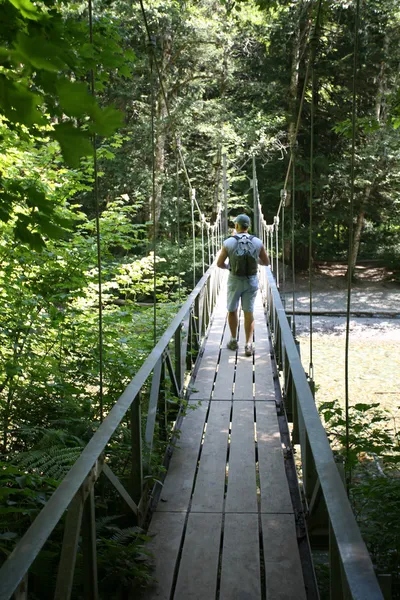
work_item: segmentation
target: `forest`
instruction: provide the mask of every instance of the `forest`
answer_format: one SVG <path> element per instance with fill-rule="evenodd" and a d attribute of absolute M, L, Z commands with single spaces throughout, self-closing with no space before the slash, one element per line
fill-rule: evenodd
<path fill-rule="evenodd" d="M 293 219 L 287 210 L 284 249 L 278 258 L 289 265 L 293 251 L 296 272 L 308 270 L 311 238 L 313 268 L 323 261 L 349 262 L 352 271 L 358 261 L 371 261 L 391 271 L 393 282 L 400 282 L 400 7 L 395 0 L 360 2 L 357 57 L 353 60 L 357 0 L 308 1 L 280 0 L 107 0 L 63 2 L 52 0 L 0 0 L 0 468 L 0 564 L 5 560 L 87 444 L 110 409 L 136 373 L 211 260 L 205 249 L 200 219 L 215 222 L 227 178 L 229 218 L 241 212 L 252 213 L 255 164 L 261 206 L 267 223 L 272 223 L 280 202 L 290 156 L 295 158 L 296 178 L 290 193 L 297 198 Z M 379 406 L 360 405 L 354 418 L 352 467 L 358 472 L 350 498 L 376 569 L 393 577 L 392 598 L 400 598 L 399 434 L 373 425 L 386 419 Z M 130 525 L 113 495 L 102 492 L 95 499 L 102 518 L 98 528 L 99 581 L 103 598 L 122 598 L 133 587 L 143 587 L 152 577 L 144 532 Z M 61 525 L 33 564 L 30 599 L 52 598 L 47 582 L 54 579 L 62 531 Z M 108 460 L 123 481 L 127 476 L 130 431 L 127 420 L 110 446 Z M 321 407 L 325 425 L 340 446 L 343 439 L 343 412 L 332 400 Z M 161 477 L 166 440 L 160 432 L 149 478 Z M 362 460 L 369 451 L 379 457 L 383 476 L 370 475 Z M 354 173 L 352 193 L 352 106 L 356 105 Z M 81 598 L 80 564 L 72 598 Z M 311 173 L 312 177 L 313 228 L 309 226 Z M 313 63 L 313 86 L 306 77 L 310 59 Z M 319 568 L 322 599 L 326 566 Z M 172 413 L 178 400 L 171 397 Z M 192 188 L 197 202 L 193 209 Z"/>

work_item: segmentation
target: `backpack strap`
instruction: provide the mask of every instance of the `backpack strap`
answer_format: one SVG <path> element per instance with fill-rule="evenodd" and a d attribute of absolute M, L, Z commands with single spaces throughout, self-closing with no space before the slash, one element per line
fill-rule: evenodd
<path fill-rule="evenodd" d="M 243 238 L 239 236 L 235 234 L 233 237 L 238 241 L 241 239 Z M 248 239 L 251 240 L 255 237 L 254 235 L 246 234 L 247 237 L 248 235 Z"/>

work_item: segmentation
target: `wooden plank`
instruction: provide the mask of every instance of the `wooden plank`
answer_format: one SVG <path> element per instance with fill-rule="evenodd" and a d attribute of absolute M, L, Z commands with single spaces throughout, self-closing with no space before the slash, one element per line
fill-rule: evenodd
<path fill-rule="evenodd" d="M 190 400 L 207 400 L 210 398 L 213 386 L 215 375 L 216 367 L 218 360 L 220 349 L 220 342 L 218 341 L 208 346 L 201 360 L 200 366 L 195 379 L 192 385 L 192 391 L 189 397 Z"/>
<path fill-rule="evenodd" d="M 223 337 L 222 339 L 222 343 L 221 344 L 222 348 L 226 348 L 228 343 L 229 342 L 231 338 L 231 334 L 229 326 L 228 321 L 226 321 L 226 324 Z M 234 353 L 234 351 L 230 351 L 233 353 Z"/>
<path fill-rule="evenodd" d="M 174 571 L 181 541 L 182 534 L 186 517 L 186 513 L 163 513 L 157 512 L 153 514 L 150 526 L 149 533 L 153 538 L 147 547 L 154 557 L 154 569 L 152 582 L 144 593 L 143 600 L 169 600 L 173 581 Z"/>
<path fill-rule="evenodd" d="M 220 600 L 248 599 L 257 600 L 261 598 L 260 566 L 258 514 L 226 514 L 225 518 L 220 591 Z M 275 600 L 274 596 L 268 597 Z"/>
<path fill-rule="evenodd" d="M 244 350 L 242 346 L 238 351 L 235 378 L 233 400 L 253 400 L 253 356 L 248 357 L 244 355 Z"/>
<path fill-rule="evenodd" d="M 261 496 L 261 513 L 292 513 L 293 509 L 286 475 L 280 434 L 275 404 L 274 403 L 256 402 L 256 420 L 257 440 L 259 469 Z"/>
<path fill-rule="evenodd" d="M 168 471 L 161 494 L 160 501 L 157 507 L 157 511 L 183 511 L 187 510 L 189 505 L 203 432 L 208 403 L 204 402 L 193 410 L 189 408 L 186 416 L 184 417 L 181 428 L 181 434 L 176 447 L 174 448 Z"/>
<path fill-rule="evenodd" d="M 275 600 L 306 600 L 306 595 L 298 547 L 296 535 L 294 515 L 268 515 L 264 514 L 261 516 L 262 522 L 262 531 L 265 569 L 266 597 Z"/>
<path fill-rule="evenodd" d="M 273 375 L 268 331 L 263 311 L 259 311 L 255 316 L 255 356 L 254 354 L 255 370 L 254 376 L 255 382 L 255 400 L 266 400 L 275 401 L 276 396 Z"/>
<path fill-rule="evenodd" d="M 215 372 L 220 350 L 223 328 L 226 317 L 226 311 L 220 314 L 220 319 L 218 316 L 214 317 L 205 345 L 204 350 L 199 369 L 197 373 L 196 378 L 192 384 L 193 391 L 189 395 L 190 400 L 206 400 L 210 399 L 212 389 L 215 376 Z"/>
<path fill-rule="evenodd" d="M 254 358 L 255 368 L 254 370 L 255 400 L 272 401 L 276 401 L 275 385 L 273 375 L 271 358 L 268 350 L 262 348 L 260 349 L 256 340 L 255 345 L 255 353 Z"/>
<path fill-rule="evenodd" d="M 218 366 L 218 371 L 216 375 L 215 385 L 212 396 L 213 400 L 232 400 L 232 394 L 236 357 L 236 353 L 226 348 L 221 348 L 220 359 Z"/>
<path fill-rule="evenodd" d="M 231 512 L 256 513 L 258 509 L 257 504 L 256 472 L 255 457 L 254 403 L 252 401 L 233 404 L 232 427 L 229 460 L 228 485 L 225 510 L 227 513 Z"/>
<path fill-rule="evenodd" d="M 174 596 L 177 600 L 209 600 L 215 597 L 217 581 L 219 554 L 222 520 L 222 514 L 213 514 L 191 513 L 189 516 L 176 588 Z"/>
<path fill-rule="evenodd" d="M 230 421 L 230 417 L 231 403 L 222 401 L 213 401 L 211 404 L 198 472 L 191 508 L 192 512 L 221 512 L 223 507 L 226 467 L 226 461 L 228 437 Z"/>

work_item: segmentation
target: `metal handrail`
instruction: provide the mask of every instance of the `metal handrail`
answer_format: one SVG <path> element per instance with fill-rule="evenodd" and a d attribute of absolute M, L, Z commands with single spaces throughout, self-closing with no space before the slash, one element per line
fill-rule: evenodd
<path fill-rule="evenodd" d="M 324 428 L 319 415 L 290 327 L 273 275 L 269 267 L 261 269 L 263 292 L 267 298 L 270 324 L 273 331 L 275 351 L 280 360 L 284 376 L 284 395 L 292 394 L 294 430 L 297 430 L 301 448 L 301 453 L 306 499 L 315 498 L 317 488 L 321 490 L 326 505 L 329 523 L 330 541 L 330 551 L 338 553 L 338 568 L 335 573 L 331 568 L 331 589 L 337 589 L 339 580 L 340 591 L 330 597 L 341 598 L 349 597 L 355 600 L 382 600 L 383 596 L 375 574 L 370 556 L 363 540 L 349 501 Z M 308 488 L 307 483 L 313 483 Z M 335 563 L 334 558 L 330 565 Z"/>
<path fill-rule="evenodd" d="M 213 264 L 199 281 L 137 373 L 128 385 L 79 457 L 17 545 L 0 570 L 0 600 L 8 600 L 24 578 L 33 562 L 65 512 L 77 496 L 83 507 L 93 489 L 94 484 L 103 469 L 102 455 L 109 441 L 130 408 L 138 404 L 139 393 L 159 361 L 167 350 L 170 342 L 176 333 L 180 332 L 181 324 L 187 321 L 194 304 L 198 313 L 193 318 L 193 324 L 196 329 L 197 347 L 199 347 L 201 334 L 205 335 L 207 326 L 215 301 L 220 281 L 220 270 Z M 108 468 L 107 476 L 117 481 L 117 489 L 137 511 L 137 506 L 117 479 Z M 192 331 L 187 331 L 185 353 L 188 348 L 187 338 L 195 335 Z M 199 336 L 196 320 L 203 322 Z M 198 306 L 200 296 L 204 300 L 203 307 Z M 179 370 L 183 364 L 179 354 Z M 203 309 L 208 311 L 207 315 L 200 313 Z M 140 411 L 138 411 L 138 421 L 140 424 Z M 69 597 L 67 593 L 61 597 Z M 140 425 L 136 431 L 140 431 Z M 74 565 L 74 560 L 70 564 Z"/>

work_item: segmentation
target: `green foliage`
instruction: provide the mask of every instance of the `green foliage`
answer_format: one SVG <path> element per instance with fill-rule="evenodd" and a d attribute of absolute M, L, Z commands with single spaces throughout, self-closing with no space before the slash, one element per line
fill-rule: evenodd
<path fill-rule="evenodd" d="M 378 455 L 383 462 L 388 465 L 400 461 L 400 445 L 388 427 L 391 420 L 389 413 L 379 408 L 379 403 L 371 404 L 357 403 L 349 407 L 349 435 L 348 439 L 349 449 L 349 454 L 346 458 L 346 467 L 351 470 L 358 464 L 364 455 Z M 330 402 L 324 402 L 319 407 L 319 411 L 327 427 L 328 436 L 333 447 L 343 453 L 346 446 L 346 428 L 345 409 L 335 400 Z"/>
<path fill-rule="evenodd" d="M 367 545 L 377 572 L 392 574 L 394 597 L 398 597 L 400 579 L 398 570 L 400 551 L 400 525 L 398 517 L 400 498 L 400 481 L 398 475 L 400 463 L 400 440 L 398 432 L 393 431 L 390 418 L 386 412 L 379 409 L 379 403 L 373 404 L 358 403 L 350 407 L 349 434 L 349 459 L 345 462 L 346 468 L 351 470 L 352 475 L 350 491 L 350 499 L 364 539 Z M 335 401 L 324 403 L 318 408 L 326 424 L 328 436 L 334 450 L 346 456 L 345 447 L 346 439 L 344 409 Z"/>
<path fill-rule="evenodd" d="M 67 165 L 78 169 L 82 158 L 93 155 L 95 134 L 110 137 L 123 123 L 122 113 L 111 106 L 101 106 L 101 99 L 96 99 L 91 93 L 87 77 L 95 70 L 95 85 L 105 91 L 111 77 L 118 78 L 120 69 L 128 76 L 134 56 L 132 52 L 124 52 L 123 41 L 119 36 L 117 24 L 107 19 L 106 13 L 94 21 L 93 44 L 90 43 L 88 22 L 78 18 L 78 13 L 67 12 L 57 4 L 35 5 L 28 0 L 13 0 L 12 5 L 5 1 L 8 21 L 6 29 L 0 27 L 0 126 L 2 133 L 0 148 L 0 218 L 6 222 L 18 214 L 14 229 L 15 237 L 37 251 L 44 247 L 43 235 L 53 239 L 62 236 L 65 225 L 58 217 L 50 190 L 37 179 L 25 164 L 18 169 L 15 151 L 26 154 L 30 147 L 33 151 L 30 162 L 47 167 L 50 161 L 56 169 L 60 169 L 60 159 L 57 155 L 58 144 Z M 9 149 L 13 149 L 11 160 L 7 156 Z"/>
<path fill-rule="evenodd" d="M 111 522 L 117 519 L 118 517 L 108 517 L 106 522 L 97 526 L 99 561 L 98 559 L 99 577 L 99 584 L 102 592 L 110 598 L 120 598 L 124 595 L 131 593 L 133 588 L 137 591 L 151 581 L 151 555 L 146 547 L 146 543 L 150 538 L 142 533 L 144 532 L 135 526 L 122 529 Z"/>
<path fill-rule="evenodd" d="M 41 493 L 47 497 L 96 430 L 99 412 L 98 266 L 96 212 L 99 208 L 103 323 L 104 411 L 108 411 L 153 348 L 153 268 L 156 261 L 157 336 L 161 335 L 183 298 L 203 272 L 200 230 L 196 225 L 195 279 L 193 275 L 191 208 L 183 166 L 176 163 L 176 135 L 201 209 L 212 222 L 221 193 L 222 153 L 228 155 L 229 212 L 248 210 L 251 205 L 251 157 L 256 154 L 260 193 L 269 222 L 276 209 L 287 165 L 288 131 L 296 116 L 308 52 L 306 42 L 311 18 L 309 3 L 237 2 L 155 0 L 145 6 L 170 111 L 166 110 L 159 80 L 150 74 L 146 33 L 139 5 L 112 1 L 95 3 L 91 43 L 86 4 L 34 3 L 29 0 L 2 0 L 0 29 L 0 393 L 1 453 L 8 456 L 4 474 L 3 521 L 4 556 L 39 509 Z M 307 92 L 296 151 L 296 257 L 308 257 L 310 102 L 316 102 L 316 130 L 314 166 L 315 256 L 343 256 L 347 247 L 352 76 L 352 33 L 355 6 L 340 2 L 324 7 L 315 68 L 317 94 Z M 398 13 L 391 0 L 365 6 L 360 32 L 355 209 L 365 208 L 366 223 L 360 252 L 366 254 L 381 253 L 395 264 L 398 259 L 399 172 Z M 141 532 L 115 528 L 109 519 L 97 534 L 104 596 L 127 595 L 133 585 L 147 581 L 148 573 Z M 351 465 L 372 466 L 371 456 L 380 455 L 386 474 L 398 455 L 384 415 L 372 414 L 361 404 L 352 409 Z M 42 600 L 47 580 L 51 580 L 59 548 L 59 530 L 34 565 L 34 594 Z M 107 460 L 122 479 L 127 478 L 130 428 L 124 421 L 107 447 Z M 335 404 L 323 408 L 335 445 L 343 445 L 343 413 Z M 156 433 L 150 478 L 157 477 L 167 435 L 160 427 Z M 156 259 L 153 253 L 151 211 L 153 156 L 156 194 Z M 121 508 L 114 492 L 97 501 L 99 510 L 115 515 Z M 93 198 L 95 148 L 97 156 L 98 208 Z M 176 399 L 165 389 L 170 413 L 176 412 Z M 371 512 L 371 546 L 376 538 L 375 512 Z M 355 496 L 366 497 L 361 485 L 353 490 L 357 507 L 363 505 Z M 151 134 L 151 105 L 155 108 L 154 149 Z M 386 486 L 388 502 L 394 503 L 397 491 Z M 143 389 L 144 420 L 149 390 Z M 30 481 L 20 486 L 16 478 L 24 476 Z M 377 562 L 384 553 L 382 544 L 376 552 Z M 371 492 L 372 508 L 380 490 Z"/>
<path fill-rule="evenodd" d="M 0 461 L 0 563 L 5 560 L 11 552 L 13 547 L 43 507 L 57 486 L 57 480 L 34 473 L 29 473 L 6 462 Z"/>

